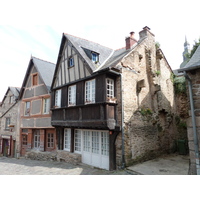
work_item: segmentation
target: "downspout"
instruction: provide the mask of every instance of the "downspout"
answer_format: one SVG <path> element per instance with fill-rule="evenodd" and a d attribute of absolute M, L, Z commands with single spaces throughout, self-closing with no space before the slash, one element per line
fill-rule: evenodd
<path fill-rule="evenodd" d="M 119 73 L 112 70 L 110 70 L 111 72 L 120 76 L 120 88 L 121 104 L 121 125 L 122 141 L 122 164 L 121 168 L 124 169 L 125 167 L 125 160 L 124 145 L 124 110 L 123 95 L 123 91 L 122 82 L 123 84 L 122 77 L 123 79 L 122 73 Z"/>
<path fill-rule="evenodd" d="M 199 148 L 198 139 L 197 132 L 196 121 L 194 111 L 194 103 L 193 99 L 192 84 L 191 79 L 185 71 L 184 70 L 184 75 L 185 77 L 188 81 L 189 92 L 190 102 L 191 109 L 192 121 L 193 130 L 194 140 L 195 157 L 196 161 L 196 167 L 197 175 L 200 175 L 200 167 L 199 152 Z"/>
<path fill-rule="evenodd" d="M 123 88 L 122 83 L 123 83 L 122 79 L 123 77 L 121 72 L 120 77 L 120 88 L 121 92 L 120 90 L 121 102 L 121 125 L 122 141 L 122 169 L 126 168 L 125 167 L 125 159 L 124 144 L 124 110 L 123 95 Z"/>

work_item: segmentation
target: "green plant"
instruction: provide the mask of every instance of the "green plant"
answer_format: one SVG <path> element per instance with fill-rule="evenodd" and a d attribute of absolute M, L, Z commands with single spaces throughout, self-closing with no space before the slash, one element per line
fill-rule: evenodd
<path fill-rule="evenodd" d="M 175 77 L 174 80 L 174 84 L 175 94 L 182 94 L 180 93 L 185 94 L 186 94 L 186 82 L 185 77 Z"/>
<path fill-rule="evenodd" d="M 160 70 L 156 71 L 155 72 L 155 73 L 158 77 L 161 73 Z"/>
<path fill-rule="evenodd" d="M 140 113 L 144 116 L 152 115 L 153 113 L 151 109 L 149 108 L 141 108 Z"/>
<path fill-rule="evenodd" d="M 160 44 L 161 43 L 157 42 L 155 44 L 156 49 L 159 49 L 160 48 Z"/>

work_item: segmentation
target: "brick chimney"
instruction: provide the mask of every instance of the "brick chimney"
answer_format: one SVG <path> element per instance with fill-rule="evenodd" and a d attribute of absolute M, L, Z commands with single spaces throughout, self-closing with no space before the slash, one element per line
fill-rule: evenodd
<path fill-rule="evenodd" d="M 131 49 L 134 44 L 138 42 L 136 41 L 138 40 L 134 39 L 134 32 L 130 32 L 130 36 L 125 39 L 126 43 L 126 50 Z"/>

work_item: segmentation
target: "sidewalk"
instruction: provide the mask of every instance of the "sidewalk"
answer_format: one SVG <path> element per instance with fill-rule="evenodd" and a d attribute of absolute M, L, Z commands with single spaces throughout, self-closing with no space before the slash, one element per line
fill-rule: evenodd
<path fill-rule="evenodd" d="M 132 166 L 127 168 L 127 170 L 134 172 L 140 175 L 188 175 L 189 165 L 189 157 L 188 155 L 184 156 L 185 155 L 172 154 L 174 155 L 169 155 L 163 156 L 160 158 L 158 158 L 148 161 L 138 164 Z"/>

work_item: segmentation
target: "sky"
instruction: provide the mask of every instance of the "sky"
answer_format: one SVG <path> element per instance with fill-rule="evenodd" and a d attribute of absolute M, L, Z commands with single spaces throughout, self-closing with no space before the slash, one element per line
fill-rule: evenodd
<path fill-rule="evenodd" d="M 151 0 L 136 1 L 132 0 L 115 1 L 105 0 L 98 1 L 86 0 L 61 1 L 63 0 L 50 1 L 42 0 L 27 1 L 21 0 L 10 0 L 4 1 L 0 0 L 0 101 L 2 100 L 9 86 L 21 87 L 31 56 L 39 58 L 56 64 L 62 36 L 63 33 L 67 33 L 99 43 L 110 48 L 117 49 L 125 46 L 125 39 L 131 31 L 135 31 L 135 38 L 139 39 L 138 33 L 146 26 L 150 27 L 151 32 L 155 34 L 155 40 L 160 43 L 162 50 L 172 69 L 177 69 L 183 60 L 182 55 L 184 49 L 185 35 L 192 48 L 195 40 L 199 40 L 200 34 L 198 0 L 183 1 L 167 0 L 169 1 Z"/>

